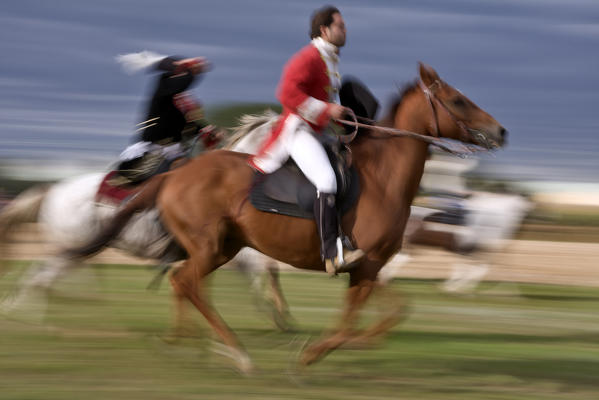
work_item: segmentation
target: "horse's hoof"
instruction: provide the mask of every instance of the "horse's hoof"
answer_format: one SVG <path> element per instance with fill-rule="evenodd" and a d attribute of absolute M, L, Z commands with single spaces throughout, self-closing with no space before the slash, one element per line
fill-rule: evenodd
<path fill-rule="evenodd" d="M 293 333 L 297 332 L 297 323 L 289 313 L 280 313 L 277 311 L 273 311 L 273 320 L 279 329 L 281 331 L 287 333 Z"/>
<path fill-rule="evenodd" d="M 29 291 L 26 296 L 19 292 L 12 293 L 6 296 L 0 303 L 0 314 L 3 318 L 17 322 L 33 325 L 43 325 L 46 319 L 47 301 L 47 297 L 46 296 L 35 291 Z"/>
<path fill-rule="evenodd" d="M 245 376 L 249 376 L 254 370 L 254 366 L 248 354 L 241 350 L 218 342 L 214 342 L 212 347 L 212 351 L 217 354 L 224 356 L 231 359 L 234 363 L 236 368 L 241 374 Z"/>
<path fill-rule="evenodd" d="M 317 359 L 317 357 L 312 354 L 309 354 L 303 353 L 300 359 L 300 365 L 306 367 L 314 363 Z"/>
<path fill-rule="evenodd" d="M 180 336 L 172 334 L 167 334 L 165 335 L 157 335 L 158 338 L 163 342 L 169 345 L 172 345 L 177 344 L 180 342 L 181 338 Z"/>
<path fill-rule="evenodd" d="M 300 357 L 300 364 L 303 366 L 308 366 L 318 361 L 322 356 L 322 351 L 319 350 L 312 345 L 312 346 L 307 347 L 302 353 Z"/>

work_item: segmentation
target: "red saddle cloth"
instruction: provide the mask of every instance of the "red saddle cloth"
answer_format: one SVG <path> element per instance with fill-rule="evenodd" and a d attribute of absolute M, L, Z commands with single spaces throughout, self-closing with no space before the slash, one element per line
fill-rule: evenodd
<path fill-rule="evenodd" d="M 114 205 L 119 205 L 126 199 L 136 192 L 137 187 L 115 183 L 120 180 L 117 171 L 111 171 L 105 176 L 100 185 L 95 197 L 96 202 L 107 203 Z"/>

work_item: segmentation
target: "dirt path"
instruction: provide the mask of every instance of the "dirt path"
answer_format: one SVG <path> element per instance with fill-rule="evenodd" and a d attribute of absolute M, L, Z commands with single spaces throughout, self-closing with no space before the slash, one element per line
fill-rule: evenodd
<path fill-rule="evenodd" d="M 595 243 L 514 240 L 510 242 L 505 252 L 492 255 L 492 263 L 489 272 L 483 279 L 493 281 L 527 282 L 576 285 L 599 287 L 599 244 Z M 398 276 L 405 277 L 432 278 L 446 278 L 450 272 L 453 264 L 464 262 L 464 258 L 441 250 L 431 249 L 419 249 L 411 261 L 399 270 Z"/>
<path fill-rule="evenodd" d="M 523 240 L 513 240 L 504 253 L 493 254 L 493 265 L 484 279 L 494 281 L 527 282 L 592 286 L 599 287 L 599 243 L 589 243 Z M 456 255 L 437 249 L 419 248 L 412 253 L 412 259 L 396 271 L 396 277 L 412 278 L 443 279 L 449 277 L 453 265 L 468 260 Z M 25 227 L 13 235 L 15 242 L 8 247 L 7 257 L 13 259 L 40 259 L 52 254 L 52 247 L 41 243 L 35 227 L 31 225 Z M 119 250 L 108 249 L 93 258 L 90 262 L 97 263 L 152 264 L 152 262 L 128 256 Z M 283 265 L 283 269 L 291 268 Z M 392 259 L 392 264 L 398 264 Z"/>

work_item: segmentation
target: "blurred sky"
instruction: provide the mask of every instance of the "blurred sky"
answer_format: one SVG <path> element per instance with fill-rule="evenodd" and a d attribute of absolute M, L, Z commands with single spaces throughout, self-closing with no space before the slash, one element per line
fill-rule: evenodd
<path fill-rule="evenodd" d="M 213 62 L 214 68 L 193 91 L 209 107 L 228 102 L 275 102 L 275 90 L 284 62 L 307 42 L 310 12 L 325 3 L 318 1 L 245 0 L 198 1 L 160 0 L 55 0 L 49 1 L 3 0 L 0 5 L 0 157 L 4 159 L 16 157 L 111 162 L 126 145 L 144 109 L 144 100 L 150 81 L 148 74 L 126 75 L 114 60 L 115 55 L 146 49 L 169 55 L 205 56 Z M 341 58 L 341 73 L 358 77 L 367 84 L 385 107 L 397 87 L 416 78 L 418 60 L 431 64 L 447 82 L 458 88 L 510 130 L 509 147 L 484 163 L 486 169 L 513 177 L 599 181 L 599 0 L 410 0 L 406 1 L 338 1 L 333 4 L 339 7 L 346 21 L 349 36 Z"/>

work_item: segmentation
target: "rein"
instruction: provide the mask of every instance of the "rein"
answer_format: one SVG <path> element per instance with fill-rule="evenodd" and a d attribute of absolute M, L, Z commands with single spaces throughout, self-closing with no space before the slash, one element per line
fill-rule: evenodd
<path fill-rule="evenodd" d="M 475 145 L 459 144 L 442 138 L 425 136 L 414 132 L 379 126 L 375 126 L 357 122 L 346 120 L 336 120 L 336 121 L 345 125 L 355 126 L 356 128 L 364 128 L 385 133 L 391 137 L 410 137 L 425 142 L 449 153 L 460 157 L 464 157 L 470 154 L 482 151 L 487 151 Z M 458 149 L 451 148 L 453 147 L 458 147 Z M 353 133 L 351 136 L 355 136 Z M 347 143 L 351 141 L 350 139 Z"/>

